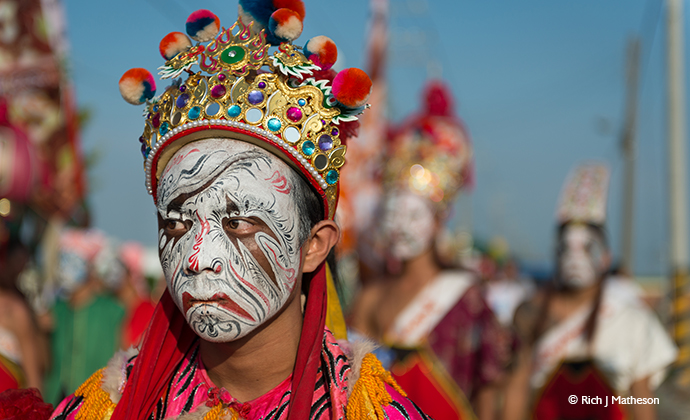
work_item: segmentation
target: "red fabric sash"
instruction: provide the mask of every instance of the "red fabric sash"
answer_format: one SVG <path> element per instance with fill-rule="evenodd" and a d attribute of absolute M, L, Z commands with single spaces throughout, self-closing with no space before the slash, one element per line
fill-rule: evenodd
<path fill-rule="evenodd" d="M 445 370 L 425 348 L 413 351 L 401 360 L 394 363 L 391 368 L 391 374 L 400 387 L 406 391 L 408 397 L 416 403 L 426 414 L 435 419 L 450 419 L 465 420 L 475 418 L 472 408 L 461 390 Z"/>
<path fill-rule="evenodd" d="M 114 411 L 111 420 L 144 420 L 153 412 L 165 389 L 175 373 L 175 369 L 183 359 L 197 336 L 188 325 L 184 316 L 177 308 L 167 288 L 157 306 L 144 338 L 142 346 L 121 398 Z M 304 320 L 293 377 L 291 402 L 288 420 L 300 420 L 308 417 L 310 412 L 317 372 L 319 366 L 327 304 L 326 265 L 324 261 L 314 273 L 305 273 L 302 281 L 310 281 L 309 292 L 304 315 Z"/>
<path fill-rule="evenodd" d="M 22 377 L 21 368 L 17 365 L 4 357 L 0 354 L 0 391 L 4 391 L 10 389 L 17 389 L 21 387 Z"/>
<path fill-rule="evenodd" d="M 153 410 L 173 375 L 177 366 L 182 360 L 197 336 L 188 325 L 185 318 L 175 304 L 167 288 L 159 302 L 146 332 L 141 349 L 120 401 L 117 405 L 111 420 L 146 419 Z"/>
<path fill-rule="evenodd" d="M 309 290 L 304 315 L 304 319 L 293 376 L 291 395 L 292 395 L 288 414 L 288 420 L 301 420 L 309 418 L 316 380 L 317 373 L 320 363 L 323 335 L 325 324 L 327 305 L 326 263 L 322 262 L 314 273 L 304 273 L 303 282 L 310 279 Z"/>

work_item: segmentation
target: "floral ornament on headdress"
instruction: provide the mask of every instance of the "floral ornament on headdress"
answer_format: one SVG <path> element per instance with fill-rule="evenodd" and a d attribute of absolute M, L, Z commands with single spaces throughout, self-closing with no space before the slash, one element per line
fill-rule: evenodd
<path fill-rule="evenodd" d="M 388 142 L 383 179 L 385 192 L 397 189 L 407 189 L 432 201 L 440 209 L 444 209 L 453 202 L 458 192 L 463 188 L 471 188 L 473 181 L 472 149 L 469 136 L 462 122 L 455 114 L 451 93 L 442 82 L 435 81 L 426 86 L 424 93 L 424 107 L 421 113 L 411 116 L 398 128 L 393 130 Z"/>
<path fill-rule="evenodd" d="M 120 80 L 120 91 L 127 102 L 145 105 L 145 128 L 140 140 L 145 163 L 147 191 L 156 199 L 158 178 L 170 157 L 183 145 L 202 138 L 225 137 L 251 142 L 276 154 L 302 173 L 322 198 L 326 218 L 333 218 L 337 201 L 340 170 L 345 161 L 346 139 L 354 131 L 352 126 L 365 108 L 371 89 L 371 81 L 363 71 L 354 68 L 346 69 L 336 75 L 330 68 L 337 60 L 337 49 L 333 41 L 324 36 L 313 37 L 302 49 L 291 43 L 301 35 L 305 10 L 301 0 L 239 0 L 239 20 L 228 29 L 221 27 L 219 17 L 207 10 L 199 10 L 191 14 L 186 23 L 186 33 L 174 32 L 164 37 L 159 46 L 160 53 L 166 61 L 159 73 L 163 79 L 187 75 L 187 80 L 177 79 L 159 96 L 155 98 L 155 81 L 148 71 L 138 68 L 127 71 Z M 195 73 L 190 70 L 196 64 L 202 70 Z"/>

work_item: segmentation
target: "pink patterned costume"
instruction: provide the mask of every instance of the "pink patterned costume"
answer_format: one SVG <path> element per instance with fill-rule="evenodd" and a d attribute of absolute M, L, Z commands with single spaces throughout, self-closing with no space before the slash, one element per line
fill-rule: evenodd
<path fill-rule="evenodd" d="M 183 360 L 155 409 L 148 418 L 152 420 L 175 419 L 200 419 L 219 401 L 234 409 L 242 419 L 275 420 L 287 418 L 291 388 L 292 376 L 287 378 L 270 392 L 254 400 L 243 403 L 236 400 L 223 388 L 217 388 L 209 378 L 199 355 L 199 346 L 198 341 Z M 349 381 L 356 380 L 351 366 L 353 362 L 352 358 L 348 357 L 329 331 L 325 329 L 321 357 L 321 366 L 319 370 L 312 405 L 310 419 L 345 419 L 348 396 Z M 412 402 L 389 385 L 384 387 L 393 400 L 383 408 L 386 418 L 391 420 L 430 419 Z M 104 374 L 103 389 L 112 394 L 123 388 L 125 381 L 137 359 L 136 355 L 128 357 L 120 353 L 114 359 L 120 358 L 115 363 L 111 362 Z M 72 395 L 59 403 L 50 420 L 75 420 L 83 404 L 84 397 Z M 112 383 L 114 389 L 106 389 Z"/>

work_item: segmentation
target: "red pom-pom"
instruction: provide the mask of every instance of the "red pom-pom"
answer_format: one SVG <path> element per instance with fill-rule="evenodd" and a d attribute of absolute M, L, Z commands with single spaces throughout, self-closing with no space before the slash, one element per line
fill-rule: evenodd
<path fill-rule="evenodd" d="M 356 108 L 365 105 L 371 93 L 372 87 L 372 82 L 368 75 L 362 70 L 355 68 L 349 68 L 343 70 L 337 74 L 332 83 L 332 92 L 336 99 L 343 105 L 350 108 Z"/>
<path fill-rule="evenodd" d="M 289 9 L 296 13 L 300 16 L 300 20 L 303 21 L 305 16 L 305 8 L 304 4 L 302 0 L 273 0 L 273 5 L 276 10 L 283 8 Z"/>

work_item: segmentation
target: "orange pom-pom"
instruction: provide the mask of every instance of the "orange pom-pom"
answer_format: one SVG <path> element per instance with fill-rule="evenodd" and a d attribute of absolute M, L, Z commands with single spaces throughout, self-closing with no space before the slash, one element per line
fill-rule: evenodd
<path fill-rule="evenodd" d="M 337 74 L 332 83 L 332 92 L 336 99 L 343 105 L 350 108 L 356 108 L 365 105 L 371 93 L 372 87 L 372 82 L 368 75 L 362 70 L 355 68 L 349 68 L 343 70 Z"/>
<path fill-rule="evenodd" d="M 119 87 L 122 97 L 128 102 L 134 105 L 142 104 L 148 100 L 152 99 L 155 94 L 156 88 L 155 80 L 152 75 L 148 70 L 141 68 L 133 68 L 124 73 L 119 82 Z"/>
<path fill-rule="evenodd" d="M 165 60 L 170 60 L 180 53 L 189 49 L 192 45 L 191 41 L 183 32 L 171 32 L 162 39 L 159 45 L 159 51 Z"/>
<path fill-rule="evenodd" d="M 303 28 L 302 19 L 298 13 L 286 8 L 282 8 L 275 11 L 271 16 L 269 20 L 268 28 L 271 34 L 275 39 L 269 38 L 269 43 L 276 44 L 276 40 L 280 42 L 290 42 L 296 39 L 301 35 Z"/>

